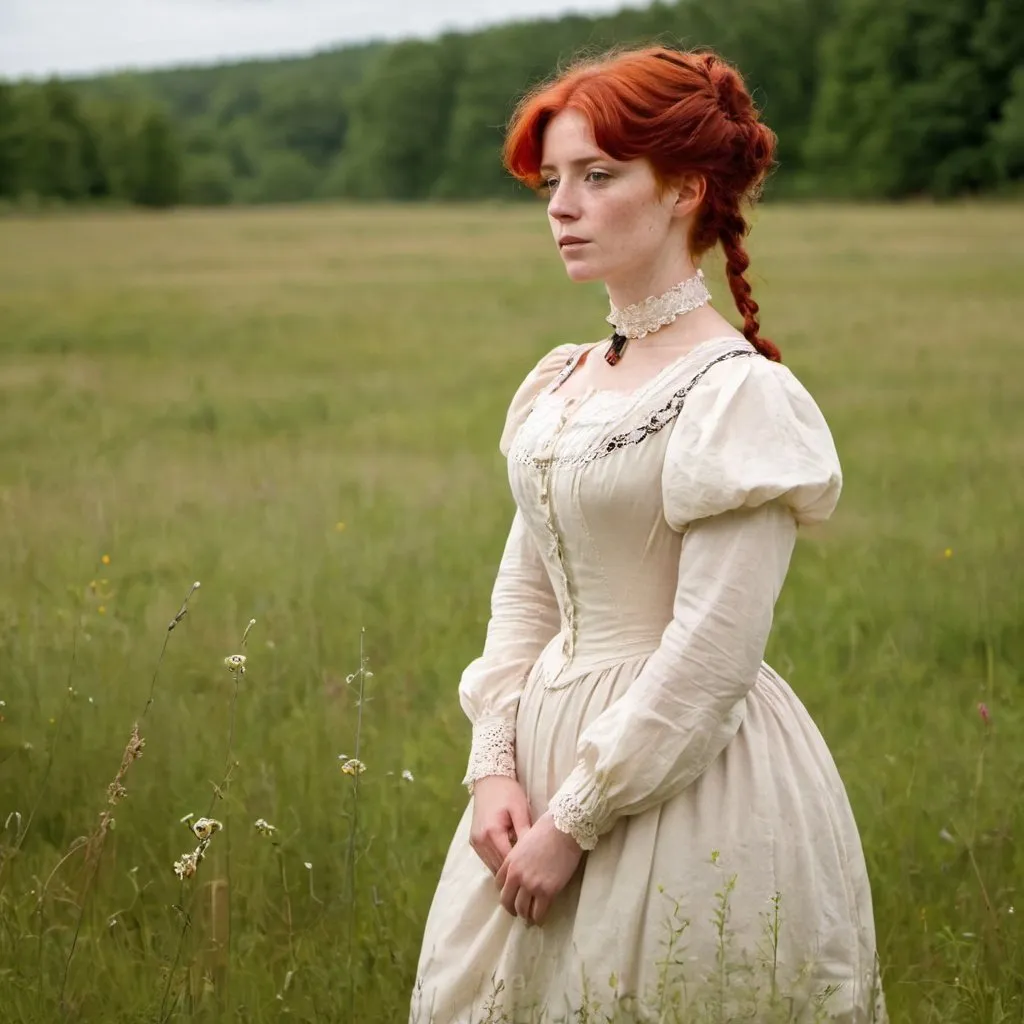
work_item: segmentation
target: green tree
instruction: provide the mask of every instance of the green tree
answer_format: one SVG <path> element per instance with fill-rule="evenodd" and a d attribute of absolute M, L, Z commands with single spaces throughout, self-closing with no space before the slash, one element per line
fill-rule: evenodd
<path fill-rule="evenodd" d="M 260 202 L 292 202 L 308 198 L 316 193 L 320 176 L 318 169 L 311 165 L 300 153 L 289 150 L 278 150 L 262 154 L 259 172 L 245 190 L 245 197 L 251 201 Z"/>
<path fill-rule="evenodd" d="M 179 202 L 182 194 L 183 172 L 180 148 L 173 128 L 167 116 L 161 111 L 153 110 L 144 117 L 136 140 L 138 176 L 134 184 L 133 199 L 138 204 L 151 207 L 167 207 Z"/>
<path fill-rule="evenodd" d="M 345 192 L 356 197 L 414 199 L 428 196 L 443 167 L 454 90 L 463 62 L 462 38 L 451 35 L 435 43 L 404 42 L 386 50 L 352 95 L 348 143 L 342 171 Z"/>
<path fill-rule="evenodd" d="M 1006 0 L 949 0 L 941 5 L 925 0 L 845 0 L 835 27 L 825 43 L 822 78 L 806 147 L 808 164 L 837 192 L 895 197 L 927 193 L 942 196 L 981 189 L 995 182 L 998 172 L 991 143 L 991 123 L 997 119 L 1010 91 L 1010 63 L 1017 41 L 1005 47 L 1005 34 L 1021 39 L 1020 20 L 1015 33 L 1005 18 Z M 993 56 L 994 37 L 1000 37 L 1000 56 Z"/>
<path fill-rule="evenodd" d="M 12 86 L 0 81 L 0 197 L 14 198 L 17 194 L 20 178 L 20 166 L 21 150 L 20 143 L 15 127 L 18 117 L 16 89 Z"/>
<path fill-rule="evenodd" d="M 220 205 L 232 202 L 235 191 L 235 181 L 229 161 L 222 153 L 208 152 L 193 156 L 186 162 L 182 192 L 182 201 L 193 205 Z"/>
<path fill-rule="evenodd" d="M 1024 64 L 1012 73 L 1010 94 L 1002 107 L 1000 119 L 991 126 L 991 136 L 994 148 L 994 157 L 1003 181 L 1010 181 L 1024 178 Z"/>

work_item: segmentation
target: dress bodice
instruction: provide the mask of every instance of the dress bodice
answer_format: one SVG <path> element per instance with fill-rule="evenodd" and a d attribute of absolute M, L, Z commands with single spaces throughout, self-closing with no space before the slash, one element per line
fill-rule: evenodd
<path fill-rule="evenodd" d="M 755 350 L 744 342 L 726 339 L 702 345 L 632 392 L 591 390 L 568 397 L 557 390 L 578 362 L 582 349 L 575 351 L 560 372 L 536 395 L 509 444 L 508 459 L 511 490 L 546 567 L 559 607 L 562 629 L 543 654 L 545 685 L 553 689 L 567 684 L 580 673 L 604 664 L 654 651 L 672 614 L 682 532 L 669 526 L 661 483 L 665 458 L 676 421 L 692 389 L 717 366 L 730 360 L 756 357 Z"/>

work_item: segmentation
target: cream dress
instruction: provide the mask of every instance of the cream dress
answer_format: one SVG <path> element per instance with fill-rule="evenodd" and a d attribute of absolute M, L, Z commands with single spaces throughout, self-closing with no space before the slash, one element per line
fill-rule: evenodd
<path fill-rule="evenodd" d="M 503 910 L 494 878 L 469 845 L 470 803 L 454 836 L 426 924 L 410 1018 L 416 1024 L 524 1022 L 883 1021 L 870 889 L 858 832 L 842 781 L 818 729 L 792 690 L 762 659 L 799 525 L 827 520 L 838 501 L 842 475 L 830 431 L 815 401 L 787 368 L 764 358 L 740 338 L 708 340 L 631 393 L 592 390 L 570 397 L 559 391 L 588 346 L 561 346 L 542 358 L 515 394 L 500 442 L 517 508 L 495 583 L 484 650 L 462 675 L 459 697 L 474 729 L 467 783 L 494 773 L 519 778 L 535 818 L 546 811 L 588 851 L 542 927 L 529 927 Z"/>

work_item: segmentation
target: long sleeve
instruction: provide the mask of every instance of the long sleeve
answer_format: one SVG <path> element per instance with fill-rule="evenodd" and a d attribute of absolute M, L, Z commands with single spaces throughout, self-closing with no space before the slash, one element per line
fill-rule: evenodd
<path fill-rule="evenodd" d="M 519 698 L 527 677 L 543 648 L 559 630 L 560 614 L 548 575 L 535 544 L 527 531 L 521 513 L 516 511 L 492 592 L 490 618 L 482 654 L 465 669 L 459 685 L 460 703 L 473 725 L 473 741 L 469 765 L 464 783 L 471 787 L 476 779 L 495 774 L 515 777 L 515 724 Z"/>
<path fill-rule="evenodd" d="M 560 628 L 560 613 L 547 571 L 521 512 L 516 510 L 492 590 L 490 614 L 483 651 L 463 672 L 459 686 L 460 704 L 473 725 L 472 749 L 464 783 L 472 790 L 475 780 L 490 775 L 515 776 L 515 723 L 518 704 L 526 679 L 542 650 Z M 522 382 L 511 401 L 499 443 L 500 452 L 506 456 L 516 431 L 528 414 L 535 397 L 565 364 L 574 347 L 564 344 L 543 357 Z"/>
<path fill-rule="evenodd" d="M 819 521 L 830 516 L 841 490 L 841 471 L 830 433 L 815 403 L 788 370 L 755 356 L 716 369 L 691 395 L 670 437 L 661 483 L 667 524 L 683 533 L 672 617 L 656 648 L 627 692 L 586 727 L 577 744 L 577 764 L 549 804 L 556 825 L 590 850 L 621 816 L 639 813 L 681 792 L 695 780 L 722 751 L 742 724 L 746 695 L 756 681 L 800 523 Z"/>

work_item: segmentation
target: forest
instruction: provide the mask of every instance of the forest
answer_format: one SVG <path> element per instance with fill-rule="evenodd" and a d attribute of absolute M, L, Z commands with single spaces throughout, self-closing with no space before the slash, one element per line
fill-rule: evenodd
<path fill-rule="evenodd" d="M 117 74 L 91 78 L 0 82 L 0 204 L 11 209 L 53 203 L 134 204 L 148 206 L 275 203 L 337 198 L 372 200 L 455 200 L 512 197 L 523 190 L 504 173 L 499 158 L 502 130 L 519 95 L 573 59 L 619 46 L 657 42 L 685 49 L 711 46 L 740 68 L 767 122 L 780 135 L 779 165 L 766 190 L 768 198 L 939 199 L 987 193 L 1019 194 L 1024 180 L 1024 0 L 719 0 L 714 4 L 678 0 L 601 16 L 526 21 L 433 39 L 345 46 L 304 57 Z"/>

